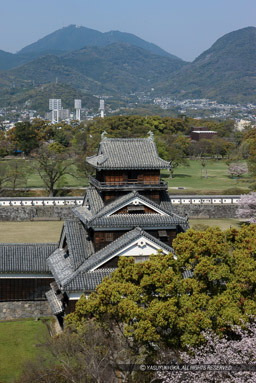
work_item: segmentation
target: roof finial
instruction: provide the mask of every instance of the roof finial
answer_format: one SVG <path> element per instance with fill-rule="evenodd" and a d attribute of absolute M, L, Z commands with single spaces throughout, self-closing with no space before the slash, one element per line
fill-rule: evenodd
<path fill-rule="evenodd" d="M 150 130 L 147 134 L 149 135 L 148 139 L 152 141 L 154 141 L 154 133 L 151 131 Z"/>
<path fill-rule="evenodd" d="M 106 140 L 107 139 L 106 135 L 109 134 L 105 131 L 103 131 L 103 133 L 101 135 L 101 140 Z"/>

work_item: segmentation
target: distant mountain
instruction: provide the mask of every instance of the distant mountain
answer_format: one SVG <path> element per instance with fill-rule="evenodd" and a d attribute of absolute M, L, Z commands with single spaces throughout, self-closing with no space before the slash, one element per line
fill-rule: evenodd
<path fill-rule="evenodd" d="M 156 45 L 148 42 L 132 34 L 118 31 L 112 31 L 104 33 L 81 26 L 69 25 L 50 34 L 42 38 L 36 42 L 23 48 L 18 54 L 39 53 L 59 51 L 72 51 L 91 46 L 103 47 L 115 43 L 127 43 L 144 49 L 154 54 L 157 54 L 163 56 L 177 58 L 177 57 L 165 51 Z"/>
<path fill-rule="evenodd" d="M 28 81 L 39 84 L 55 81 L 56 77 L 63 83 L 66 83 L 75 88 L 95 94 L 104 92 L 110 94 L 125 94 L 136 91 L 149 91 L 158 82 L 165 81 L 176 71 L 186 64 L 180 59 L 155 55 L 145 50 L 126 43 L 119 44 L 115 43 L 105 47 L 88 47 L 75 51 L 69 52 L 60 56 L 49 55 L 41 57 L 30 62 L 8 71 L 8 74 L 13 80 L 18 79 L 24 81 Z"/>
<path fill-rule="evenodd" d="M 180 99 L 197 98 L 208 98 L 217 100 L 223 102 L 256 102 L 256 27 L 248 27 L 227 34 L 216 41 L 211 48 L 204 52 L 193 62 L 183 67 L 180 71 L 176 72 L 168 82 L 157 87 L 159 94 L 167 93 Z"/>
<path fill-rule="evenodd" d="M 105 94 L 113 96 L 126 95 L 135 92 L 151 92 L 154 88 L 154 95 L 175 97 L 179 99 L 198 98 L 209 98 L 220 102 L 235 103 L 256 103 L 256 27 L 245 28 L 226 34 L 215 42 L 210 49 L 204 52 L 192 63 L 186 63 L 175 56 L 163 54 L 156 54 L 151 51 L 155 46 L 144 41 L 133 35 L 119 32 L 113 32 L 103 33 L 83 27 L 78 28 L 73 25 L 61 29 L 30 45 L 14 55 L 0 50 L 0 70 L 6 70 L 0 74 L 0 106 L 13 103 L 20 94 L 19 100 L 23 99 L 22 93 L 30 97 L 27 92 L 42 85 L 55 82 L 56 78 L 62 83 L 80 92 L 90 94 Z M 11 69 L 7 70 L 8 62 Z M 120 38 L 126 42 L 119 42 Z M 146 43 L 147 49 L 143 49 Z M 142 43 L 143 47 L 137 46 Z M 58 97 L 62 97 L 61 92 Z"/>
<path fill-rule="evenodd" d="M 17 55 L 7 52 L 0 50 L 0 70 L 7 70 L 19 65 L 20 65 L 21 61 L 21 60 Z"/>

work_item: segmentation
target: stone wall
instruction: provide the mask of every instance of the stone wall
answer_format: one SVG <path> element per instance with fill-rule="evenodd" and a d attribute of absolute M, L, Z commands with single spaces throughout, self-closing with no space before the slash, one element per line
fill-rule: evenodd
<path fill-rule="evenodd" d="M 1 206 L 0 209 L 0 221 L 22 221 L 45 220 L 64 220 L 73 217 L 72 206 L 62 206 L 64 207 L 56 206 L 10 206 L 5 207 Z M 186 214 L 190 217 L 200 218 L 235 218 L 236 208 L 237 210 L 237 205 L 231 204 L 211 205 L 203 204 L 205 205 L 195 204 L 181 204 L 179 205 L 173 204 L 173 208 L 175 213 L 182 215 L 182 216 Z"/>
<path fill-rule="evenodd" d="M 25 318 L 35 318 L 47 316 L 51 316 L 52 314 L 49 305 L 47 301 L 17 301 L 15 302 L 0 302 L 0 320 L 11 320 Z"/>
<path fill-rule="evenodd" d="M 24 221 L 41 220 L 39 219 L 45 220 L 50 219 L 48 220 L 57 219 L 62 220 L 73 217 L 72 207 L 68 206 L 62 206 L 64 207 L 56 206 L 0 206 L 0 221 Z"/>
<path fill-rule="evenodd" d="M 236 218 L 236 211 L 238 207 L 237 205 L 231 205 L 233 204 L 227 205 L 222 204 L 220 205 L 203 205 L 197 204 L 199 205 L 192 204 L 184 205 L 186 204 L 182 204 L 180 205 L 173 205 L 174 212 L 182 216 L 183 216 L 187 214 L 189 218 L 210 218 L 214 219 L 223 218 Z"/>

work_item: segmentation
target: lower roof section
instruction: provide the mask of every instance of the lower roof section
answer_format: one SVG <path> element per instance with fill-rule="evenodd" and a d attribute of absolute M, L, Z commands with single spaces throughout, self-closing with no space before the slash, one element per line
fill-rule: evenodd
<path fill-rule="evenodd" d="M 29 274 L 48 274 L 50 271 L 48 266 L 46 260 L 50 255 L 57 247 L 57 244 L 50 243 L 46 244 L 0 244 L 0 278 L 2 274 L 11 273 L 22 274 L 20 273 Z"/>

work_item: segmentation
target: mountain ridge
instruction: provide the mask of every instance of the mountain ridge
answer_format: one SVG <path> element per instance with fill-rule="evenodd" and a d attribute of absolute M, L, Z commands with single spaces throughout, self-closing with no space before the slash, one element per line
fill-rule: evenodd
<path fill-rule="evenodd" d="M 71 25 L 64 27 L 53 32 L 33 43 L 21 49 L 17 54 L 21 54 L 35 52 L 41 52 L 49 50 L 72 51 L 81 49 L 87 46 L 106 46 L 115 43 L 129 43 L 149 51 L 149 52 L 163 56 L 179 58 L 167 52 L 161 48 L 154 44 L 146 41 L 133 34 L 124 32 L 116 31 L 102 32 L 82 26 L 77 26 L 71 23 Z"/>
<path fill-rule="evenodd" d="M 36 86 L 52 82 L 57 78 L 75 89 L 93 94 L 126 95 L 136 92 L 145 92 L 153 97 L 174 97 L 178 99 L 201 98 L 207 98 L 226 103 L 256 103 L 256 70 L 255 66 L 256 58 L 256 27 L 247 27 L 226 34 L 220 38 L 208 49 L 203 52 L 190 64 L 175 57 L 155 54 L 143 48 L 127 42 L 115 42 L 109 43 L 114 35 L 114 41 L 117 37 L 116 31 L 103 33 L 99 32 L 99 36 L 107 35 L 109 44 L 105 46 L 106 38 L 103 45 L 94 46 L 90 45 L 76 50 L 68 51 L 55 50 L 48 46 L 40 46 L 45 51 L 37 52 L 24 52 L 14 55 L 0 50 L 0 67 L 6 65 L 6 60 L 20 59 L 19 64 L 16 68 L 14 62 L 12 69 L 0 74 L 0 99 L 4 100 L 4 94 L 16 93 L 12 88 L 14 83 L 21 91 L 23 87 L 25 92 L 27 87 Z M 91 41 L 94 37 L 94 30 L 92 30 Z"/>
<path fill-rule="evenodd" d="M 256 27 L 247 27 L 226 34 L 220 38 L 208 49 L 201 54 L 191 63 L 184 66 L 171 77 L 164 85 L 160 84 L 155 87 L 159 93 L 165 92 L 180 99 L 199 98 L 208 98 L 223 102 L 229 102 L 233 103 L 240 102 L 256 102 L 256 96 L 255 92 L 256 86 L 256 70 L 255 66 L 256 56 Z"/>

